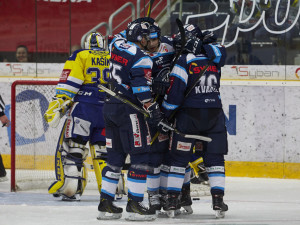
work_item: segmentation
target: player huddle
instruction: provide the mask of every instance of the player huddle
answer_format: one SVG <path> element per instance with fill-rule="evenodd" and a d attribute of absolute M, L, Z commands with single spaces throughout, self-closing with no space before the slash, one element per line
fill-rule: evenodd
<path fill-rule="evenodd" d="M 49 193 L 64 200 L 79 200 L 86 186 L 86 166 L 84 162 L 88 154 L 87 141 L 89 145 L 100 194 L 99 213 L 97 218 L 101 220 L 121 218 L 124 209 L 113 204 L 117 193 L 124 192 L 122 171 L 126 160 L 130 159 L 127 176 L 128 202 L 126 208 L 126 220 L 154 220 L 159 213 L 165 213 L 171 218 L 180 213 L 193 213 L 190 192 L 191 170 L 198 176 L 199 169 L 203 169 L 202 160 L 206 169 L 210 185 L 213 205 L 217 217 L 223 217 L 228 208 L 223 201 L 225 182 L 224 156 L 228 151 L 225 119 L 219 90 L 220 86 L 221 68 L 225 64 L 226 52 L 225 47 L 216 43 L 216 36 L 210 31 L 202 32 L 197 25 L 187 24 L 179 28 L 180 32 L 172 37 L 161 36 L 161 31 L 157 23 L 152 18 L 144 17 L 129 23 L 126 30 L 112 37 L 109 41 L 107 52 L 104 37 L 100 34 L 95 32 L 89 35 L 85 44 L 85 49 L 75 51 L 67 61 L 56 89 L 56 94 L 45 114 L 45 120 L 55 128 L 63 114 L 68 114 L 60 136 L 55 158 L 57 179 L 49 188 Z M 144 193 L 147 188 L 149 207 L 143 205 Z"/>

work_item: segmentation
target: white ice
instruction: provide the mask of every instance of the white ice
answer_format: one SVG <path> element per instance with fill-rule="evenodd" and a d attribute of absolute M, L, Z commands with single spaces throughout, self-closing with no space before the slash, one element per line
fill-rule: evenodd
<path fill-rule="evenodd" d="M 100 221 L 96 219 L 98 213 L 97 208 L 99 199 L 99 195 L 97 191 L 88 190 L 84 194 L 80 202 L 62 202 L 48 194 L 46 190 L 20 192 L 14 193 L 10 192 L 10 181 L 0 182 L 0 225 L 81 225 L 85 224 L 90 225 L 117 224 L 140 224 L 144 223 L 151 224 L 178 224 L 183 225 L 187 224 L 212 225 L 229 225 L 233 224 L 238 225 L 295 225 L 300 225 L 300 180 L 284 179 L 250 178 L 244 178 L 226 177 L 226 189 L 225 202 L 229 205 L 229 210 L 226 214 L 224 219 L 215 219 L 213 210 L 211 208 L 211 197 L 207 196 L 201 197 L 200 200 L 194 200 L 192 207 L 195 212 L 191 215 L 181 215 L 172 219 L 166 217 L 157 219 L 151 222 L 129 222 L 125 220 L 126 212 L 123 213 L 123 217 L 119 220 L 109 221 Z M 116 203 L 117 205 L 122 206 L 125 212 L 126 201 L 126 197 Z"/>

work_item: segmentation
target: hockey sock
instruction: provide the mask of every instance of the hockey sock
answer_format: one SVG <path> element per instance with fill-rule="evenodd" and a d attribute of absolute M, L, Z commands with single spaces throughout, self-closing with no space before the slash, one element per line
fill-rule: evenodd
<path fill-rule="evenodd" d="M 191 167 L 188 166 L 185 171 L 185 173 L 183 185 L 187 185 L 190 184 L 191 174 Z"/>
<path fill-rule="evenodd" d="M 154 169 L 153 173 L 148 173 L 147 178 L 147 190 L 153 192 L 155 192 L 159 190 L 160 184 L 160 168 L 154 168 Z"/>
<path fill-rule="evenodd" d="M 183 167 L 179 167 L 171 166 L 170 169 L 170 171 L 168 175 L 167 188 L 168 193 L 175 192 L 179 192 L 181 191 L 184 180 L 185 172 L 185 168 Z"/>
<path fill-rule="evenodd" d="M 103 168 L 102 175 L 102 183 L 101 194 L 101 198 L 110 199 L 110 200 L 114 200 L 115 195 L 117 186 L 119 181 L 119 178 L 121 173 L 113 171 L 109 166 L 107 166 Z"/>
<path fill-rule="evenodd" d="M 127 177 L 128 187 L 128 198 L 132 199 L 133 200 L 139 202 L 143 201 L 144 195 L 144 191 L 146 187 L 146 183 L 147 175 L 146 171 L 142 170 L 135 169 L 131 167 L 130 167 L 128 171 Z"/>
<path fill-rule="evenodd" d="M 168 174 L 169 174 L 170 167 L 166 165 L 162 165 L 161 167 L 160 178 L 160 189 L 166 191 L 167 189 Z"/>
<path fill-rule="evenodd" d="M 225 185 L 225 168 L 222 166 L 213 166 L 209 167 L 206 167 L 207 173 L 208 173 L 209 181 L 211 189 L 211 193 L 212 195 L 216 194 L 220 194 L 224 195 Z"/>

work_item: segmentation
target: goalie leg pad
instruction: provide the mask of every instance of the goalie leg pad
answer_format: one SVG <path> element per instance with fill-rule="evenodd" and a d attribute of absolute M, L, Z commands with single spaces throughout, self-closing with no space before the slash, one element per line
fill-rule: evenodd
<path fill-rule="evenodd" d="M 56 161 L 56 173 L 57 181 L 55 182 L 49 187 L 48 192 L 51 194 L 58 194 L 70 199 L 71 200 L 78 200 L 78 197 L 74 197 L 76 193 L 76 196 L 81 196 L 85 188 L 87 179 L 87 173 L 86 168 L 83 162 L 87 156 L 88 150 L 84 145 L 76 143 L 71 140 L 65 140 L 59 147 L 56 153 L 55 159 Z"/>
<path fill-rule="evenodd" d="M 90 149 L 93 163 L 94 170 L 97 182 L 99 193 L 101 193 L 102 183 L 102 171 L 103 169 L 106 165 L 105 159 L 107 158 L 107 153 L 105 145 L 93 144 L 95 145 L 90 145 Z"/>

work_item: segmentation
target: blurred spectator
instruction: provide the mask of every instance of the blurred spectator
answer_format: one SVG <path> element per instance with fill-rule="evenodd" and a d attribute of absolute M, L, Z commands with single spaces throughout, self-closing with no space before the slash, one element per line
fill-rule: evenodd
<path fill-rule="evenodd" d="M 8 60 L 2 56 L 0 54 L 0 62 L 8 62 Z"/>
<path fill-rule="evenodd" d="M 70 54 L 74 54 L 72 53 L 77 50 L 82 49 L 80 45 L 76 44 L 77 45 L 72 45 L 71 48 Z"/>
<path fill-rule="evenodd" d="M 16 62 L 29 62 L 29 55 L 27 47 L 24 45 L 19 45 L 18 47 L 17 45 L 16 52 Z"/>

